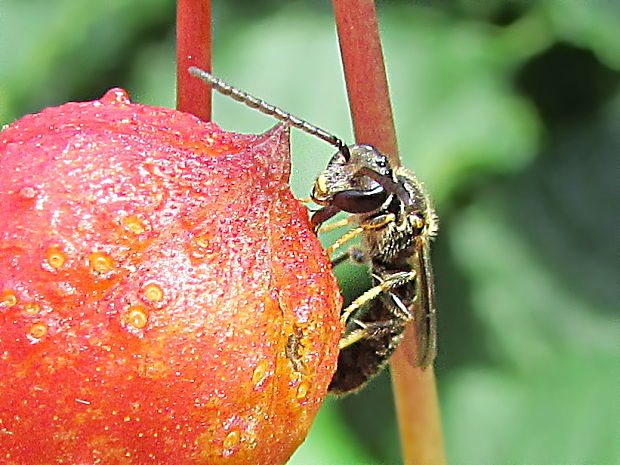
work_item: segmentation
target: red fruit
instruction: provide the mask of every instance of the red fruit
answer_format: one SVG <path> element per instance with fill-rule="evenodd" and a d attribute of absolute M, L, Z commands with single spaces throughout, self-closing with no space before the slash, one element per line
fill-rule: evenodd
<path fill-rule="evenodd" d="M 324 396 L 336 362 L 341 298 L 327 259 L 309 225 L 307 213 L 288 190 L 288 131 L 280 126 L 260 136 L 231 134 L 182 112 L 130 103 L 125 92 L 115 88 L 98 101 L 68 104 L 22 118 L 0 133 L 0 374 L 0 462 L 4 465 L 57 464 L 283 464 L 303 439 Z"/>

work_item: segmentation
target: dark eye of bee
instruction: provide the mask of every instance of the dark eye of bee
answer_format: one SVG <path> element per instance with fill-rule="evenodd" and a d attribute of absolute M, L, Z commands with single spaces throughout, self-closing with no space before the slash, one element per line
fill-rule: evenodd
<path fill-rule="evenodd" d="M 376 187 L 370 190 L 348 190 L 339 192 L 333 195 L 333 205 L 342 210 L 349 213 L 367 213 L 379 209 L 385 202 L 389 195 L 381 185 L 377 185 Z"/>

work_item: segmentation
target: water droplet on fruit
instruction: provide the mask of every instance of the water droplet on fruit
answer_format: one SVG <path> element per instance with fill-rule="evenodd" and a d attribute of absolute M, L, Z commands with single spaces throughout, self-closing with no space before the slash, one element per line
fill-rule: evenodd
<path fill-rule="evenodd" d="M 308 394 L 309 390 L 309 385 L 308 383 L 304 381 L 305 382 L 301 382 L 297 389 L 296 396 L 298 400 L 302 400 L 306 398 Z"/>
<path fill-rule="evenodd" d="M 47 334 L 48 330 L 47 325 L 41 322 L 33 324 L 30 328 L 28 332 L 28 336 L 31 341 L 36 342 L 42 338 Z"/>
<path fill-rule="evenodd" d="M 50 267 L 54 269 L 59 269 L 65 264 L 66 260 L 66 256 L 64 252 L 60 250 L 57 246 L 50 246 L 47 251 L 45 259 Z"/>
<path fill-rule="evenodd" d="M 122 222 L 125 228 L 130 232 L 137 235 L 144 233 L 146 229 L 145 225 L 139 217 L 135 215 L 133 215 L 123 219 Z"/>
<path fill-rule="evenodd" d="M 115 88 L 108 90 L 100 100 L 102 103 L 109 104 L 130 104 L 131 102 L 129 95 L 125 90 L 118 88 Z"/>
<path fill-rule="evenodd" d="M 17 296 L 14 291 L 10 290 L 4 290 L 0 296 L 0 308 L 5 307 L 3 308 L 8 308 L 13 306 L 17 304 L 18 300 Z"/>
<path fill-rule="evenodd" d="M 31 199 L 35 198 L 38 194 L 38 190 L 35 187 L 31 186 L 23 186 L 19 191 L 19 195 L 24 198 L 27 199 Z"/>
<path fill-rule="evenodd" d="M 223 442 L 224 455 L 229 455 L 234 452 L 232 449 L 239 445 L 241 438 L 241 433 L 237 430 L 233 430 L 227 435 Z"/>
<path fill-rule="evenodd" d="M 90 254 L 88 258 L 90 266 L 93 271 L 97 273 L 105 273 L 110 271 L 114 268 L 115 264 L 114 259 L 107 254 L 102 252 L 95 252 Z"/>
<path fill-rule="evenodd" d="M 256 446 L 257 436 L 255 432 L 251 430 L 247 430 L 245 435 L 245 439 L 249 447 L 249 448 L 253 448 Z"/>
<path fill-rule="evenodd" d="M 259 388 L 268 376 L 268 372 L 269 364 L 266 360 L 261 360 L 254 370 L 252 376 L 252 383 L 255 388 Z"/>
<path fill-rule="evenodd" d="M 149 314 L 147 309 L 140 305 L 133 305 L 128 308 L 125 317 L 125 321 L 130 325 L 137 329 L 141 329 L 145 328 L 148 322 Z"/>
<path fill-rule="evenodd" d="M 162 300 L 164 295 L 163 290 L 158 284 L 154 283 L 150 283 L 143 287 L 143 294 L 146 300 L 153 302 L 158 302 Z"/>

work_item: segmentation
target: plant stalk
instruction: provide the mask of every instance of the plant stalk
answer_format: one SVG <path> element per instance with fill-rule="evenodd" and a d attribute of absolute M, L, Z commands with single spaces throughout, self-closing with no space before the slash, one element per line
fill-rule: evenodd
<path fill-rule="evenodd" d="M 211 71 L 211 0 L 178 0 L 176 24 L 177 30 L 177 109 L 194 115 L 205 121 L 211 121 L 211 88 L 203 82 L 190 75 L 187 70 L 191 66 L 196 66 L 207 71 Z"/>
<path fill-rule="evenodd" d="M 357 143 L 372 144 L 388 156 L 394 167 L 400 165 L 397 143 L 375 7 L 373 0 L 332 0 L 338 33 L 352 119 Z M 406 330 L 403 342 L 391 359 L 391 368 L 394 395 L 399 426 L 403 460 L 406 465 L 442 465 L 446 463 L 435 379 L 432 366 L 424 370 L 411 366 L 405 352 L 415 347 L 414 327 L 410 325 Z"/>

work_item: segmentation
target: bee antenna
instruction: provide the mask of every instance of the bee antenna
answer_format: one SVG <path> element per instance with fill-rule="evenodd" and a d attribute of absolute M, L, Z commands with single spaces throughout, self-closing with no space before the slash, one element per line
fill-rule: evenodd
<path fill-rule="evenodd" d="M 350 162 L 351 156 L 349 146 L 340 140 L 338 140 L 339 144 L 340 145 L 337 145 L 339 151 L 343 156 L 344 157 L 346 162 Z"/>
<path fill-rule="evenodd" d="M 192 66 L 188 70 L 190 74 L 208 83 L 216 90 L 222 94 L 230 97 L 237 101 L 288 124 L 297 128 L 311 135 L 315 136 L 336 147 L 345 157 L 348 162 L 350 155 L 348 147 L 340 138 L 281 109 L 249 94 L 231 85 L 209 73 L 197 67 Z"/>

